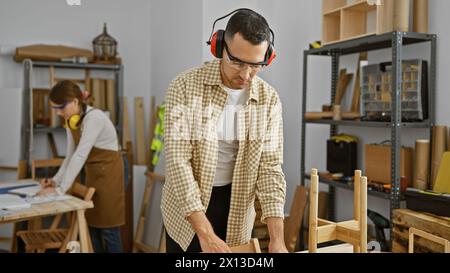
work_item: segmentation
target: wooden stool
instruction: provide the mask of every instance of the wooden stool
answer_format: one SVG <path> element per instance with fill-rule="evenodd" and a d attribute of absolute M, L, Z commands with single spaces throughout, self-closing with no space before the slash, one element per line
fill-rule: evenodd
<path fill-rule="evenodd" d="M 361 171 L 355 171 L 354 186 L 354 219 L 349 221 L 341 222 L 336 223 L 318 218 L 318 183 L 319 179 L 317 169 L 312 169 L 311 176 L 310 198 L 309 225 L 309 235 L 308 248 L 310 253 L 315 253 L 317 250 L 317 244 L 335 240 L 339 240 L 351 244 L 355 253 L 367 253 L 367 177 L 361 177 Z"/>

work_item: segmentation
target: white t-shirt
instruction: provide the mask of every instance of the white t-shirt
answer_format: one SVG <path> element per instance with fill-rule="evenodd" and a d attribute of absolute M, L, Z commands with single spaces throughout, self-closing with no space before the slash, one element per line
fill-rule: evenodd
<path fill-rule="evenodd" d="M 228 95 L 225 107 L 218 120 L 217 126 L 218 144 L 218 159 L 215 177 L 213 186 L 217 187 L 220 186 L 224 186 L 232 183 L 234 168 L 239 147 L 239 142 L 237 136 L 237 114 L 244 106 L 248 97 L 248 91 L 242 89 L 236 90 L 225 87 L 224 88 Z"/>
<path fill-rule="evenodd" d="M 80 126 L 82 134 L 79 144 L 76 148 L 72 134 L 69 128 L 66 129 L 67 135 L 67 154 L 62 164 L 57 173 L 53 178 L 57 185 L 59 190 L 64 194 L 71 187 L 76 177 L 79 173 L 86 161 L 92 148 L 94 147 L 107 150 L 117 151 L 119 150 L 117 134 L 113 124 L 103 111 L 88 106 L 86 110 L 88 112 Z"/>

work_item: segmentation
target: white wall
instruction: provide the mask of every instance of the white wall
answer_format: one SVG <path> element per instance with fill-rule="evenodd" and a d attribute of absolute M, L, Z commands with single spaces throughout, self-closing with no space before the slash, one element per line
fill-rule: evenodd
<path fill-rule="evenodd" d="M 150 20 L 151 24 L 150 35 L 152 47 L 151 52 L 151 57 L 148 61 L 151 65 L 152 77 L 151 90 L 158 103 L 162 102 L 169 84 L 177 75 L 186 70 L 201 64 L 202 56 L 202 35 L 201 31 L 202 27 L 202 1 L 192 0 L 185 1 L 175 0 L 171 0 L 157 1 L 150 1 Z"/>

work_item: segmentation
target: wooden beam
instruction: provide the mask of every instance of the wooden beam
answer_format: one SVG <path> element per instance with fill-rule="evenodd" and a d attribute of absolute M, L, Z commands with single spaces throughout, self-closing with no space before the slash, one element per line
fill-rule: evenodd
<path fill-rule="evenodd" d="M 320 243 L 332 241 L 337 240 L 336 224 L 331 224 L 327 225 L 319 226 L 317 229 L 317 243 L 320 244 Z"/>
<path fill-rule="evenodd" d="M 309 222 L 309 233 L 308 248 L 310 253 L 315 253 L 317 250 L 317 228 L 318 222 L 317 224 L 318 214 L 318 179 L 317 170 L 313 170 L 311 176 L 311 180 L 310 193 L 309 197 L 310 199 Z"/>
<path fill-rule="evenodd" d="M 307 201 L 307 192 L 306 188 L 301 186 L 297 186 L 291 208 L 289 216 L 285 221 L 285 242 L 289 252 L 294 252 L 297 242 L 300 231 L 301 225 L 302 224 Z"/>
<path fill-rule="evenodd" d="M 146 165 L 146 159 L 145 130 L 144 131 L 145 126 L 144 103 L 142 97 L 135 97 L 135 123 L 136 153 L 135 151 L 136 156 L 135 161 L 136 165 Z"/>
<path fill-rule="evenodd" d="M 360 252 L 363 253 L 367 253 L 367 177 L 361 177 L 360 180 L 360 212 L 359 221 L 355 221 L 359 224 L 360 246 Z"/>
<path fill-rule="evenodd" d="M 123 129 L 122 127 L 123 132 L 122 141 L 122 146 L 125 147 L 126 147 L 128 142 L 131 142 L 131 137 L 129 125 L 129 119 L 128 106 L 127 97 L 122 97 L 123 121 L 123 125 L 122 123 Z"/>
<path fill-rule="evenodd" d="M 107 79 L 105 84 L 106 102 L 106 109 L 108 110 L 110 114 L 110 118 L 114 125 L 118 124 L 117 123 L 116 101 L 116 97 L 115 82 L 113 79 Z"/>
<path fill-rule="evenodd" d="M 360 112 L 360 103 L 361 87 L 360 83 L 361 71 L 361 61 L 366 60 L 367 60 L 367 52 L 363 52 L 359 54 L 356 71 L 356 76 L 354 82 L 353 89 L 353 93 L 351 105 L 351 112 Z"/>

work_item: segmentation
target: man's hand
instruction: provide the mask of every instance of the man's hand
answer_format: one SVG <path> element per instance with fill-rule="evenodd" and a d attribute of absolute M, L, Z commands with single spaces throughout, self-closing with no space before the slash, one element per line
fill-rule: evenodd
<path fill-rule="evenodd" d="M 271 240 L 270 239 L 269 246 L 269 253 L 288 253 L 288 251 L 286 247 L 284 242 L 274 242 Z"/>
<path fill-rule="evenodd" d="M 199 240 L 202 251 L 208 253 L 231 253 L 231 250 L 227 244 L 215 234 L 214 233 L 212 234 L 201 237 L 199 235 Z"/>
<path fill-rule="evenodd" d="M 268 226 L 270 239 L 269 246 L 269 252 L 272 253 L 288 253 L 288 251 L 285 245 L 284 238 L 284 229 L 283 218 L 270 217 L 266 218 L 267 226 Z"/>
<path fill-rule="evenodd" d="M 37 194 L 37 196 L 42 196 L 53 195 L 57 194 L 56 189 L 55 191 L 55 187 L 49 186 L 48 187 L 41 189 Z"/>
<path fill-rule="evenodd" d="M 40 182 L 41 187 L 44 189 L 48 187 L 55 187 L 56 185 L 56 184 L 52 179 L 46 178 L 47 179 L 42 179 Z"/>
<path fill-rule="evenodd" d="M 188 220 L 191 224 L 199 239 L 200 245 L 203 252 L 210 253 L 231 253 L 231 250 L 227 244 L 221 239 L 216 235 L 213 229 L 204 212 L 194 212 L 188 216 Z"/>

